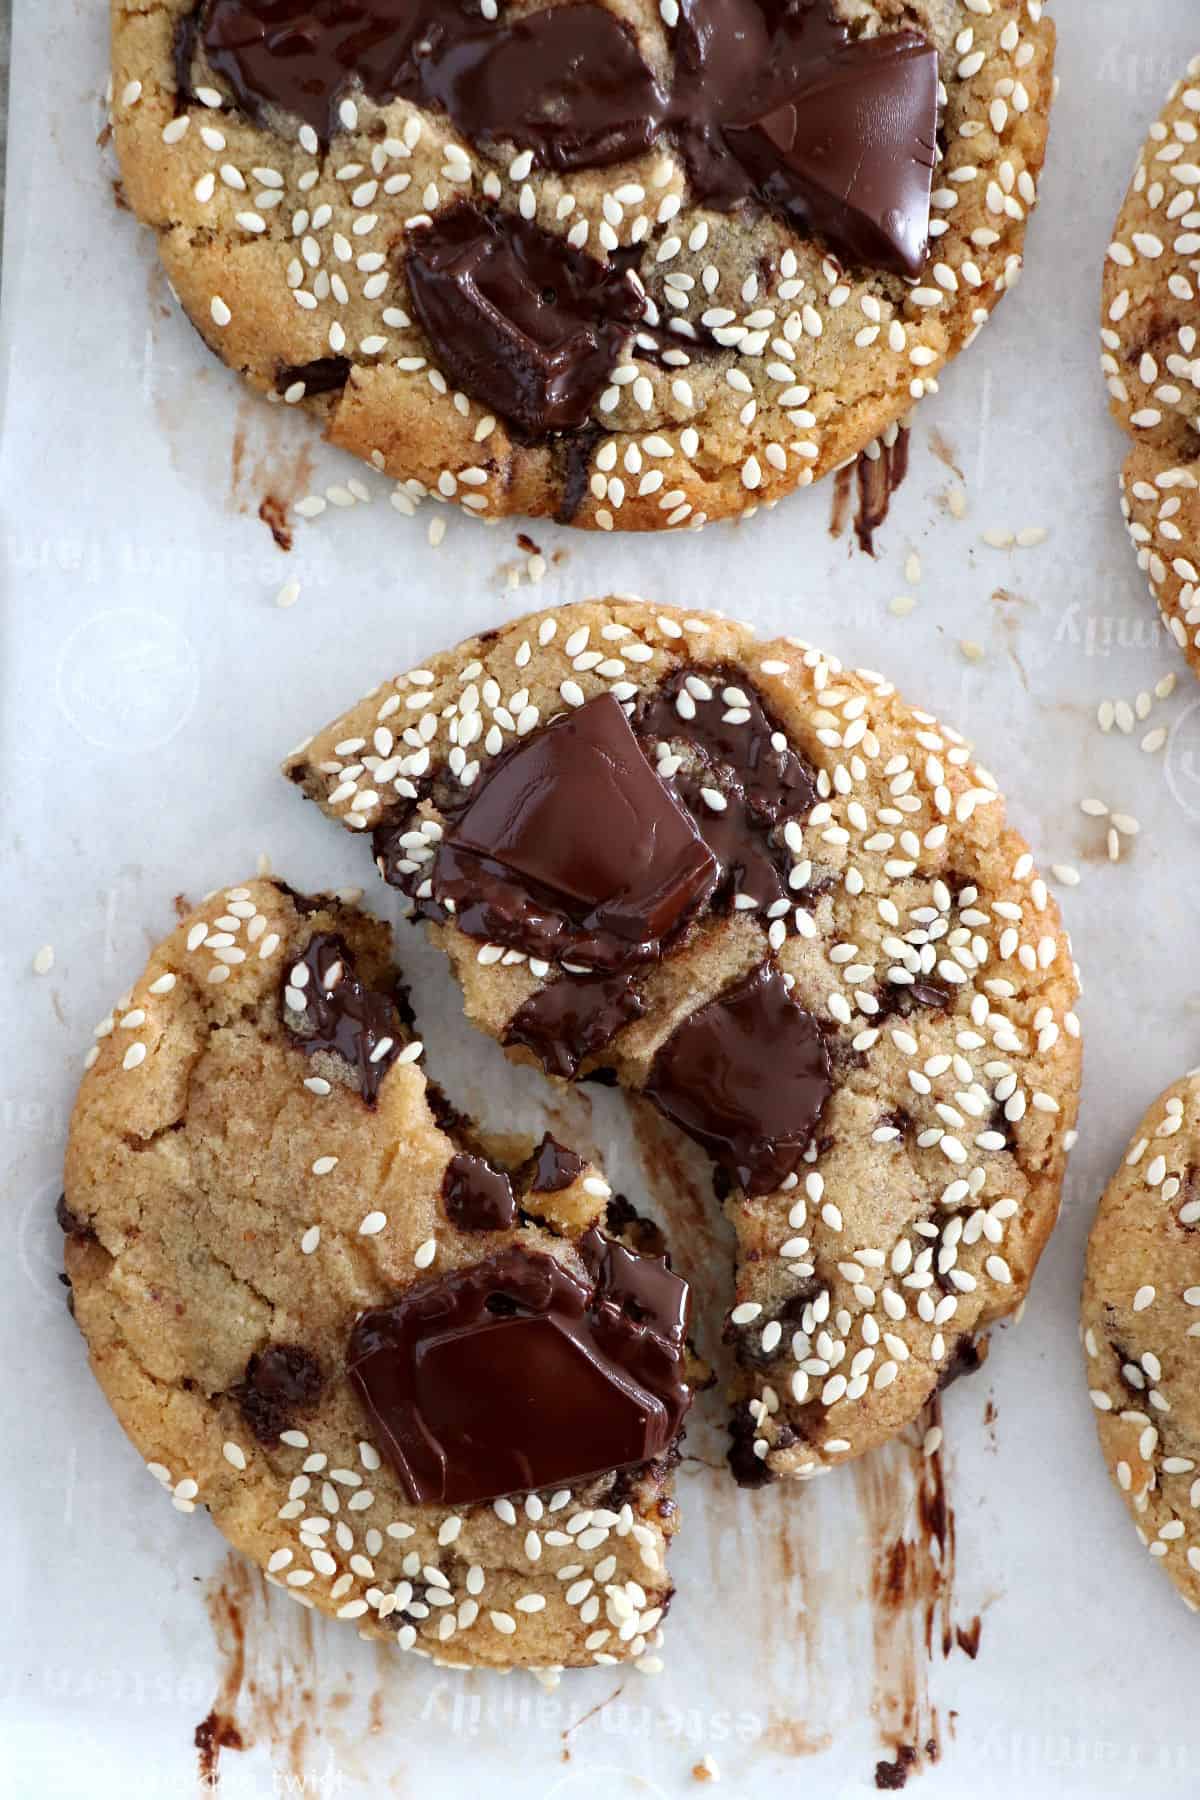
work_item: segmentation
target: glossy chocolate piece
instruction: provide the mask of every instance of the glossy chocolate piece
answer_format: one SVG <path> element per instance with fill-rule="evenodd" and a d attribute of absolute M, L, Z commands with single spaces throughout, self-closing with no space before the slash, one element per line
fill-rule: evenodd
<path fill-rule="evenodd" d="M 510 1229 L 517 1223 L 517 1210 L 511 1180 L 506 1172 L 496 1168 L 483 1157 L 463 1152 L 453 1157 L 447 1167 L 442 1184 L 442 1201 L 447 1217 L 459 1230 L 484 1231 Z"/>
<path fill-rule="evenodd" d="M 692 1396 L 684 1378 L 687 1287 L 659 1261 L 634 1257 L 595 1232 L 580 1245 L 589 1277 L 584 1280 L 550 1257 L 513 1244 L 492 1258 L 416 1284 L 391 1305 L 361 1315 L 351 1331 L 346 1367 L 377 1438 L 413 1503 L 464 1505 L 531 1490 L 568 1485 L 661 1456 L 677 1436 Z"/>
<path fill-rule="evenodd" d="M 604 972 L 624 972 L 658 958 L 663 940 L 702 904 L 717 879 L 717 865 L 688 817 L 650 767 L 618 702 L 606 693 L 557 720 L 498 759 L 440 844 L 430 877 L 435 902 L 454 900 L 456 921 L 467 934 Z"/>
<path fill-rule="evenodd" d="M 550 1133 L 546 1133 L 535 1151 L 521 1171 L 528 1192 L 546 1194 L 565 1190 L 577 1180 L 587 1166 L 583 1158 L 554 1138 Z"/>
<path fill-rule="evenodd" d="M 626 1025 L 642 1015 L 645 1006 L 630 974 L 582 978 L 566 974 L 535 992 L 519 1008 L 505 1029 L 504 1044 L 529 1048 L 548 1073 L 567 1080 L 573 1079 L 586 1058 L 600 1050 Z"/>
<path fill-rule="evenodd" d="M 678 671 L 642 704 L 634 724 L 639 737 L 688 746 L 696 755 L 699 767 L 680 771 L 667 782 L 688 809 L 721 869 L 720 879 L 713 896 L 714 904 L 729 904 L 736 893 L 756 899 L 763 909 L 784 898 L 796 899 L 786 883 L 792 860 L 776 829 L 790 819 L 804 822 L 817 800 L 816 779 L 812 767 L 792 748 L 740 671 L 720 669 Z M 699 675 L 712 691 L 712 699 L 696 698 L 686 684 Z M 723 811 L 715 811 L 702 795 L 705 788 L 717 790 L 727 802 Z M 687 694 L 689 717 L 679 713 L 679 695 Z M 739 715 L 736 723 L 725 718 L 732 709 Z M 736 692 L 736 701 L 724 698 L 727 691 Z"/>
<path fill-rule="evenodd" d="M 275 391 L 282 396 L 297 383 L 303 383 L 306 397 L 339 391 L 348 383 L 351 366 L 350 360 L 343 356 L 329 356 L 298 365 L 292 365 L 281 368 L 276 378 Z"/>
<path fill-rule="evenodd" d="M 409 233 L 405 266 L 414 312 L 432 344 L 444 373 L 457 385 L 504 418 L 518 434 L 533 440 L 582 426 L 644 309 L 644 299 L 623 271 L 606 266 L 520 215 L 490 213 L 463 201 Z"/>
<path fill-rule="evenodd" d="M 703 1146 L 737 1185 L 752 1196 L 775 1191 L 799 1166 L 832 1088 L 829 1054 L 816 1020 L 791 998 L 780 970 L 766 961 L 684 1021 L 658 1050 L 643 1091 L 671 1120 Z"/>
<path fill-rule="evenodd" d="M 287 1025 L 292 1044 L 308 1056 L 320 1051 L 335 1052 L 356 1071 L 360 1093 L 367 1104 L 374 1107 L 384 1076 L 404 1046 L 406 1039 L 394 997 L 366 987 L 356 976 L 354 959 L 344 940 L 335 933 L 316 933 L 298 961 L 309 973 L 303 988 L 305 1031 Z M 298 965 L 292 962 L 282 978 L 282 990 L 293 988 L 291 970 Z M 286 1020 L 292 1010 L 281 990 L 281 1005 Z"/>

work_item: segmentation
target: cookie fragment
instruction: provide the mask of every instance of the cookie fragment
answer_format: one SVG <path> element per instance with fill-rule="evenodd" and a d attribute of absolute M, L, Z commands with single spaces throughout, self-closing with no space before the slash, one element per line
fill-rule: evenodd
<path fill-rule="evenodd" d="M 1101 1199 L 1089 1238 L 1081 1317 L 1086 1374 L 1101 1450 L 1110 1474 L 1128 1507 L 1141 1543 L 1166 1572 L 1191 1610 L 1200 1609 L 1200 1383 L 1200 1085 L 1200 1073 L 1194 1072 L 1169 1088 L 1148 1110 Z"/>

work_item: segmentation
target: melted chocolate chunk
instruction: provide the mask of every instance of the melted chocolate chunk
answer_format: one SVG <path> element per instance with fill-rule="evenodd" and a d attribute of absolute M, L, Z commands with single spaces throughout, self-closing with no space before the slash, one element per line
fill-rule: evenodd
<path fill-rule="evenodd" d="M 738 893 L 754 898 L 763 909 L 793 894 L 786 883 L 792 858 L 772 834 L 789 819 L 805 820 L 818 799 L 812 766 L 787 745 L 786 737 L 736 670 L 679 670 L 641 707 L 635 727 L 640 737 L 685 744 L 697 755 L 698 769 L 681 771 L 668 782 L 687 808 L 722 870 L 713 902 L 728 905 Z M 688 684 L 700 678 L 712 691 L 711 699 L 696 698 Z M 724 810 L 715 810 L 702 794 L 705 789 L 718 791 L 725 801 Z M 678 708 L 681 694 L 686 696 L 685 716 Z M 737 722 L 728 722 L 727 713 L 737 713 Z"/>
<path fill-rule="evenodd" d="M 343 356 L 330 356 L 299 365 L 290 365 L 281 369 L 276 377 L 275 390 L 282 396 L 296 383 L 303 383 L 306 397 L 339 391 L 348 383 L 351 365 L 350 360 Z"/>
<path fill-rule="evenodd" d="M 829 1055 L 817 1022 L 791 998 L 781 973 L 765 962 L 683 1022 L 657 1052 L 643 1091 L 669 1118 L 704 1147 L 749 1195 L 773 1192 L 798 1167 L 832 1089 Z"/>
<path fill-rule="evenodd" d="M 316 1405 L 321 1393 L 323 1381 L 320 1365 L 312 1354 L 302 1347 L 288 1344 L 273 1344 L 249 1358 L 243 1382 L 231 1391 L 253 1435 L 264 1445 L 274 1445 L 295 1414 L 309 1410 Z"/>
<path fill-rule="evenodd" d="M 397 97 L 445 111 L 474 143 L 514 143 L 558 170 L 603 166 L 642 154 L 664 132 L 679 142 L 697 201 L 725 210 L 753 198 L 784 214 L 798 229 L 819 231 L 842 255 L 905 275 L 917 275 L 926 252 L 938 100 L 937 49 L 911 29 L 855 39 L 827 0 L 685 0 L 670 42 L 672 66 L 665 86 L 656 79 L 629 27 L 605 8 L 583 2 L 531 12 L 510 25 L 482 19 L 474 7 L 431 0 L 206 0 L 176 30 L 176 88 L 190 96 L 197 34 L 211 71 L 227 84 L 240 109 L 261 120 L 272 105 L 303 119 L 327 142 L 338 125 L 338 102 L 357 86 L 381 104 Z"/>
<path fill-rule="evenodd" d="M 459 386 L 506 419 L 516 433 L 532 440 L 582 426 L 644 307 L 644 299 L 627 277 L 516 214 L 491 214 L 464 201 L 409 234 L 406 270 L 414 311 L 434 347 L 443 370 Z"/>
<path fill-rule="evenodd" d="M 624 1026 L 642 1015 L 645 1006 L 630 974 L 584 978 L 567 975 L 531 994 L 508 1023 L 503 1041 L 507 1045 L 520 1045 L 532 1051 L 548 1073 L 570 1081 L 575 1077 L 583 1061 L 610 1041 Z"/>
<path fill-rule="evenodd" d="M 342 937 L 331 933 L 316 933 L 310 941 L 299 962 L 309 973 L 303 989 L 305 1032 L 287 1026 L 293 1044 L 307 1055 L 322 1051 L 335 1052 L 357 1072 L 360 1093 L 369 1106 L 374 1107 L 383 1078 L 405 1044 L 398 1004 L 391 996 L 367 988 L 356 976 L 354 959 Z M 292 977 L 293 964 L 284 975 L 281 1002 L 285 1017 L 292 1010 L 284 995 L 295 986 Z"/>
<path fill-rule="evenodd" d="M 773 1483 L 777 1478 L 763 1459 L 755 1454 L 754 1443 L 758 1435 L 757 1427 L 745 1408 L 739 1406 L 730 1424 L 730 1444 L 727 1453 L 727 1460 L 735 1482 L 742 1488 L 757 1489 Z"/>
<path fill-rule="evenodd" d="M 528 1192 L 548 1194 L 565 1190 L 577 1180 L 586 1166 L 584 1159 L 555 1139 L 550 1133 L 546 1133 L 535 1151 L 520 1173 Z"/>
<path fill-rule="evenodd" d="M 453 1157 L 446 1169 L 442 1187 L 443 1206 L 449 1220 L 461 1230 L 481 1231 L 510 1229 L 517 1222 L 517 1210 L 511 1181 L 507 1173 L 494 1167 L 483 1157 L 463 1152 Z"/>
<path fill-rule="evenodd" d="M 618 702 L 606 693 L 551 724 L 498 759 L 439 846 L 430 877 L 434 901 L 454 900 L 456 922 L 468 935 L 513 946 L 541 958 L 563 958 L 601 972 L 625 972 L 660 956 L 662 942 L 705 900 L 716 878 L 716 863 L 687 816 L 649 766 Z"/>
<path fill-rule="evenodd" d="M 412 1502 L 460 1505 L 551 1486 L 568 1485 L 613 1469 L 632 1467 L 662 1454 L 677 1435 L 692 1397 L 683 1375 L 689 1290 L 663 1263 L 635 1257 L 594 1231 L 580 1245 L 590 1280 L 581 1280 L 553 1258 L 514 1245 L 480 1263 L 414 1285 L 394 1304 L 361 1315 L 350 1332 L 347 1372 Z"/>

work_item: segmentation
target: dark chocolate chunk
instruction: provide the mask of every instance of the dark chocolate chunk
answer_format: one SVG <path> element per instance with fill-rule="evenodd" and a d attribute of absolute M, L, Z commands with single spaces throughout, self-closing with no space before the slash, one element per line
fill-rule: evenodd
<path fill-rule="evenodd" d="M 792 999 L 780 971 L 765 962 L 685 1020 L 658 1050 L 643 1091 L 664 1113 L 705 1148 L 748 1194 L 775 1191 L 799 1166 L 832 1088 L 828 1051 L 816 1020 Z"/>
<path fill-rule="evenodd" d="M 306 398 L 343 389 L 349 378 L 351 363 L 345 356 L 329 356 L 298 365 L 286 366 L 279 371 L 275 384 L 276 392 L 283 396 L 295 383 L 303 383 Z"/>
<path fill-rule="evenodd" d="M 244 1380 L 231 1391 L 248 1425 L 258 1441 L 266 1445 L 274 1445 L 297 1412 L 309 1411 L 319 1400 L 323 1384 L 322 1372 L 316 1358 L 304 1347 L 288 1344 L 271 1344 L 263 1352 L 253 1354 L 247 1363 Z"/>
<path fill-rule="evenodd" d="M 491 1259 L 412 1286 L 396 1303 L 360 1315 L 349 1336 L 347 1371 L 384 1449 L 413 1502 L 459 1505 L 576 1481 L 659 1457 L 675 1439 L 692 1397 L 684 1376 L 688 1290 L 660 1261 L 634 1257 L 596 1232 L 580 1245 L 590 1277 L 585 1281 L 548 1256 L 511 1245 Z"/>
<path fill-rule="evenodd" d="M 758 1434 L 757 1428 L 746 1407 L 739 1407 L 734 1413 L 730 1426 L 730 1442 L 727 1454 L 727 1460 L 734 1479 L 738 1486 L 748 1489 L 756 1489 L 772 1484 L 777 1478 L 764 1459 L 755 1454 L 754 1444 Z"/>
<path fill-rule="evenodd" d="M 519 435 L 534 439 L 582 426 L 644 308 L 644 298 L 624 273 L 602 264 L 519 214 L 492 214 L 463 201 L 408 234 L 405 267 L 414 310 L 446 374 L 467 393 L 502 416 Z"/>
<path fill-rule="evenodd" d="M 682 770 L 668 782 L 687 808 L 722 870 L 713 903 L 729 904 L 737 893 L 756 899 L 763 909 L 784 898 L 799 900 L 786 885 L 792 858 L 775 835 L 788 819 L 805 820 L 818 799 L 813 768 L 794 750 L 739 671 L 719 668 L 677 671 L 641 707 L 634 727 L 640 737 L 685 744 L 696 755 L 697 769 Z M 716 790 L 725 800 L 724 810 L 715 810 L 702 796 L 705 789 Z M 711 699 L 696 698 L 697 676 L 712 692 Z M 680 694 L 687 696 L 686 716 L 679 711 Z M 731 689 L 737 699 L 723 698 Z"/>
<path fill-rule="evenodd" d="M 517 1222 L 517 1210 L 511 1181 L 507 1173 L 494 1167 L 484 1157 L 463 1152 L 453 1157 L 446 1169 L 442 1187 L 443 1206 L 450 1221 L 461 1230 L 501 1230 L 510 1228 Z"/>
<path fill-rule="evenodd" d="M 606 693 L 549 725 L 498 760 L 440 844 L 430 877 L 435 901 L 454 900 L 456 922 L 468 935 L 516 947 L 543 958 L 562 958 L 600 972 L 626 971 L 658 957 L 662 942 L 706 899 L 717 875 L 716 863 L 687 815 L 647 763 L 619 703 Z"/>
<path fill-rule="evenodd" d="M 569 1187 L 579 1178 L 586 1166 L 584 1159 L 558 1141 L 548 1131 L 520 1172 L 527 1192 L 547 1194 L 562 1191 Z"/>
<path fill-rule="evenodd" d="M 645 1006 L 630 974 L 582 978 L 566 975 L 530 995 L 509 1022 L 504 1037 L 505 1045 L 520 1045 L 532 1051 L 548 1073 L 569 1080 L 575 1077 L 582 1062 L 609 1042 L 627 1024 L 642 1015 Z"/>
<path fill-rule="evenodd" d="M 315 933 L 299 961 L 308 972 L 308 980 L 299 990 L 305 998 L 304 1031 L 288 1026 L 292 1042 L 307 1055 L 322 1051 L 337 1052 L 357 1073 L 360 1091 L 368 1105 L 374 1106 L 384 1076 L 404 1046 L 405 1038 L 397 1003 L 391 996 L 368 988 L 356 976 L 354 960 L 343 938 L 333 933 Z M 295 963 L 284 973 L 281 1003 L 285 1018 L 296 1013 L 284 996 L 295 987 L 292 974 Z"/>

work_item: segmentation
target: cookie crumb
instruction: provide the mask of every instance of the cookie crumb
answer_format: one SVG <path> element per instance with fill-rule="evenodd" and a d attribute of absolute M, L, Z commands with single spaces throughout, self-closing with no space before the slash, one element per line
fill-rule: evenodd
<path fill-rule="evenodd" d="M 37 950 L 32 960 L 33 973 L 40 976 L 48 974 L 53 968 L 55 960 L 55 953 L 52 945 L 46 944 Z"/>
<path fill-rule="evenodd" d="M 715 1759 L 710 1753 L 706 1753 L 693 1767 L 692 1772 L 693 1779 L 698 1782 L 716 1782 L 720 1780 L 720 1772 Z"/>

